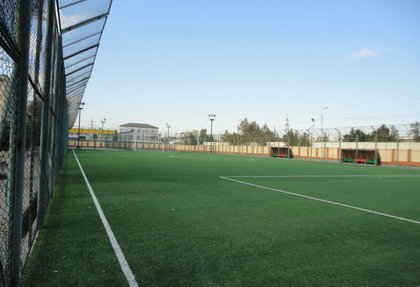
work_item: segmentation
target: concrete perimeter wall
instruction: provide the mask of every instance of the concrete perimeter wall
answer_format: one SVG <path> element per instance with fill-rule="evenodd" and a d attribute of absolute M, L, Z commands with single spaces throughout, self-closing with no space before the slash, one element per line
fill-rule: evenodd
<path fill-rule="evenodd" d="M 360 150 L 369 149 L 375 149 L 375 143 L 333 142 L 324 143 L 314 143 L 314 147 L 294 146 L 290 147 L 293 153 L 294 158 L 314 159 L 325 160 L 333 160 L 340 161 L 341 157 L 341 149 L 356 149 Z M 406 142 L 402 143 L 377 143 L 378 153 L 382 164 L 409 166 L 420 166 L 420 143 L 411 143 Z M 174 151 L 197 152 L 208 152 L 232 154 L 236 154 L 260 156 L 270 156 L 271 147 L 267 146 L 231 146 L 223 145 L 219 146 L 215 144 L 214 146 L 204 145 L 188 145 L 170 144 L 169 149 Z M 143 149 L 154 150 L 168 150 L 168 144 L 158 143 L 139 143 L 119 142 L 81 141 L 81 148 L 109 148 L 139 150 Z M 77 141 L 69 140 L 69 147 L 77 147 Z"/>

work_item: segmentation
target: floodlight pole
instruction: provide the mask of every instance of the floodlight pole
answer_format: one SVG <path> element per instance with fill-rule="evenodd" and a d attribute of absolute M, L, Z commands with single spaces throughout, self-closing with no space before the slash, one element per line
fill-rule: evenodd
<path fill-rule="evenodd" d="M 168 144 L 168 152 L 170 148 L 169 131 L 169 130 L 171 126 L 171 124 L 167 123 L 166 122 L 166 126 L 168 130 L 167 134 Z"/>
<path fill-rule="evenodd" d="M 104 141 L 104 133 L 103 135 L 104 127 L 104 123 L 106 122 L 106 118 L 102 119 L 100 120 L 102 121 L 100 121 L 102 125 L 102 134 L 101 132 L 102 141 Z"/>
<path fill-rule="evenodd" d="M 313 123 L 307 130 L 309 133 L 310 131 L 315 125 L 315 119 L 313 118 L 311 118 L 311 120 Z"/>
<path fill-rule="evenodd" d="M 211 133 L 210 137 L 211 139 L 210 152 L 212 152 L 213 148 L 213 141 L 212 132 L 213 126 L 213 122 L 216 118 L 216 115 L 214 114 L 208 114 L 208 117 L 211 122 Z"/>
<path fill-rule="evenodd" d="M 78 126 L 78 140 L 77 149 L 80 149 L 80 132 L 81 116 L 81 110 L 82 110 L 85 103 L 83 102 L 78 102 L 79 119 Z"/>

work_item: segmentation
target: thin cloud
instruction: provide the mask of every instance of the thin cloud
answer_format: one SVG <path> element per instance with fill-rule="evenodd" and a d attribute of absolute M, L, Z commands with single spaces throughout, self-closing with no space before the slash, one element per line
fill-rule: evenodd
<path fill-rule="evenodd" d="M 360 59 L 376 57 L 377 55 L 377 53 L 367 48 L 361 48 L 360 50 L 350 55 L 350 59 L 354 60 L 358 60 Z"/>

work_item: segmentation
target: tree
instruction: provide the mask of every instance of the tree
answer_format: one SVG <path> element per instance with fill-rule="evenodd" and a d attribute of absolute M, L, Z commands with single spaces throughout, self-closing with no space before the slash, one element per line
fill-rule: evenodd
<path fill-rule="evenodd" d="M 207 130 L 205 129 L 201 129 L 199 133 L 199 136 L 198 141 L 200 145 L 201 143 L 201 146 L 204 142 L 208 142 L 212 140 L 211 139 L 210 135 L 207 134 Z"/>
<path fill-rule="evenodd" d="M 398 130 L 393 126 L 391 126 L 391 128 L 386 127 L 383 123 L 379 128 L 372 132 L 372 138 L 375 139 L 377 135 L 377 141 L 380 142 L 390 142 L 397 141 L 398 135 Z"/>
<path fill-rule="evenodd" d="M 328 134 L 324 133 L 323 135 L 317 137 L 316 140 L 318 142 L 328 142 L 329 140 L 329 138 Z"/>
<path fill-rule="evenodd" d="M 222 142 L 227 142 L 231 145 L 233 145 L 237 144 L 238 140 L 238 133 L 233 133 L 231 134 L 226 130 L 224 134 L 221 137 Z"/>
<path fill-rule="evenodd" d="M 267 142 L 276 141 L 280 140 L 276 133 L 269 128 L 267 124 L 261 126 L 255 121 L 250 122 L 247 118 L 243 118 L 237 127 L 238 131 L 233 133 L 230 133 L 226 130 L 224 134 L 220 137 L 223 142 L 227 142 L 232 145 L 253 144 L 266 146 Z M 200 139 L 202 136 L 200 133 Z"/>
<path fill-rule="evenodd" d="M 270 130 L 267 124 L 264 124 L 261 129 L 261 140 L 264 146 L 265 145 L 269 142 L 274 141 L 276 139 L 276 135 L 275 132 Z"/>
<path fill-rule="evenodd" d="M 264 124 L 261 128 L 259 124 L 254 121 L 250 122 L 247 118 L 243 118 L 238 126 L 239 138 L 239 144 L 248 144 L 252 143 L 255 144 L 266 145 L 270 141 L 279 139 L 276 136 L 275 132 L 270 130 L 267 124 Z"/>
<path fill-rule="evenodd" d="M 295 131 L 292 129 L 290 129 L 287 133 L 283 135 L 282 140 L 286 145 L 291 146 L 298 146 L 299 144 L 299 139 L 300 137 L 297 131 Z"/>
<path fill-rule="evenodd" d="M 413 141 L 418 142 L 420 142 L 420 124 L 417 120 L 415 123 L 410 124 L 410 131 L 409 133 L 410 135 L 413 139 Z"/>
<path fill-rule="evenodd" d="M 343 135 L 343 141 L 346 142 L 355 142 L 357 138 L 358 140 L 359 141 L 368 141 L 368 135 L 361 130 L 352 128 L 348 134 Z"/>
<path fill-rule="evenodd" d="M 181 142 L 185 145 L 197 145 L 197 143 L 198 131 L 194 130 L 192 131 L 188 131 L 181 133 Z"/>
<path fill-rule="evenodd" d="M 398 131 L 395 126 L 391 126 L 390 128 L 389 141 L 398 141 L 399 137 L 399 135 Z"/>
<path fill-rule="evenodd" d="M 309 133 L 308 132 L 304 132 L 304 133 L 300 135 L 300 145 L 303 146 L 311 146 L 311 137 Z"/>
<path fill-rule="evenodd" d="M 254 121 L 250 123 L 246 117 L 243 121 L 242 119 L 239 125 L 238 129 L 241 135 L 241 143 L 247 144 L 251 143 L 258 142 L 258 138 L 260 134 L 260 128 L 258 124 Z"/>

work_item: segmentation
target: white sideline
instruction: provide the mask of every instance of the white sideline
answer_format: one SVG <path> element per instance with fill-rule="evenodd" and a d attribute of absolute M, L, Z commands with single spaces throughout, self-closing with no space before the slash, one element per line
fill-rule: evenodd
<path fill-rule="evenodd" d="M 420 175 L 373 175 L 359 174 L 356 174 L 352 175 L 273 175 L 263 176 L 265 175 L 259 176 L 248 176 L 244 175 L 240 176 L 223 176 L 221 177 L 234 178 L 416 178 L 420 177 Z"/>
<path fill-rule="evenodd" d="M 336 202 L 322 199 L 310 196 L 295 193 L 278 189 L 263 186 L 235 179 L 225 176 L 220 176 L 220 178 L 231 181 L 246 185 L 277 192 L 304 198 L 322 202 L 335 205 L 353 209 L 382 216 L 391 218 L 416 224 L 420 225 L 420 221 L 417 221 L 410 219 L 405 218 L 384 213 L 375 211 L 354 206 Z"/>
<path fill-rule="evenodd" d="M 91 195 L 100 217 L 109 239 L 119 262 L 121 269 L 123 272 L 130 287 L 138 287 L 138 283 L 136 281 L 135 277 L 130 268 L 121 249 L 111 228 L 96 197 L 92 188 L 77 157 L 76 153 L 72 150 L 81 172 Z"/>

